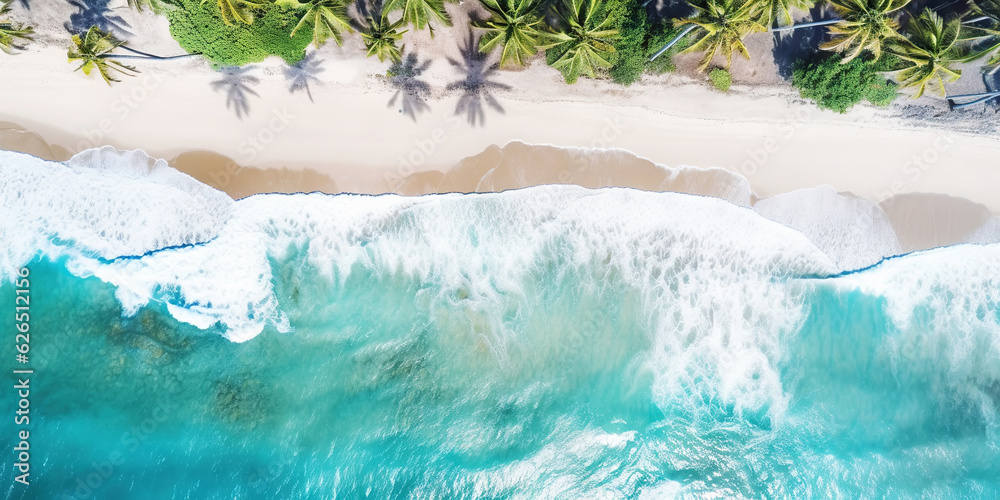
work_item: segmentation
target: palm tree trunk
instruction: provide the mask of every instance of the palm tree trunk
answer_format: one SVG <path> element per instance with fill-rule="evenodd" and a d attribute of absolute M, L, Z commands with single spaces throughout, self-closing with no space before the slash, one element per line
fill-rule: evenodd
<path fill-rule="evenodd" d="M 829 19 L 827 20 L 817 21 L 786 26 L 775 27 L 770 29 L 769 32 L 777 32 L 792 31 L 801 28 L 823 26 L 835 24 L 842 21 L 841 19 Z"/>
<path fill-rule="evenodd" d="M 950 110 L 957 110 L 976 105 L 996 98 L 1000 98 L 1000 91 L 991 92 L 976 94 L 970 94 L 958 95 L 947 97 L 947 101 L 949 105 Z M 953 99 L 962 98 L 969 98 L 971 97 L 978 97 L 974 100 L 966 103 L 955 104 Z"/>
<path fill-rule="evenodd" d="M 801 28 L 815 27 L 835 24 L 842 21 L 841 19 L 831 19 L 778 27 L 770 29 L 769 32 L 779 32 L 790 31 Z M 691 25 L 683 31 L 654 54 L 649 60 L 651 62 L 667 51 L 682 38 L 698 25 Z"/>
<path fill-rule="evenodd" d="M 110 57 L 118 59 L 144 59 L 167 60 L 178 59 L 200 55 L 200 53 L 192 53 L 173 56 L 158 56 L 130 48 L 124 45 L 117 47 L 139 55 L 113 55 L 109 54 L 103 57 Z"/>
<path fill-rule="evenodd" d="M 982 16 L 974 18 L 963 21 L 963 24 L 973 24 L 982 21 L 992 19 L 990 16 Z"/>
<path fill-rule="evenodd" d="M 654 54 L 649 60 L 651 62 L 653 61 L 668 50 L 691 31 L 697 27 L 697 25 L 691 24 L 680 33 L 671 40 L 663 47 Z"/>

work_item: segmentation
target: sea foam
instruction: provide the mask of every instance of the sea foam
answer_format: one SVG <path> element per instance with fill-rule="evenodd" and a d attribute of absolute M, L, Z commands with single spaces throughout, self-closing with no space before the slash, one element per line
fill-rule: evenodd
<path fill-rule="evenodd" d="M 0 205 L 6 214 L 0 222 L 0 237 L 5 243 L 0 259 L 0 277 L 7 278 L 13 270 L 40 251 L 53 255 L 65 250 L 72 255 L 109 259 L 141 255 L 161 249 L 205 242 L 214 237 L 230 216 L 234 202 L 225 195 L 173 169 L 164 160 L 154 160 L 141 151 L 120 152 L 106 147 L 80 153 L 65 164 L 45 161 L 25 154 L 0 151 Z"/>

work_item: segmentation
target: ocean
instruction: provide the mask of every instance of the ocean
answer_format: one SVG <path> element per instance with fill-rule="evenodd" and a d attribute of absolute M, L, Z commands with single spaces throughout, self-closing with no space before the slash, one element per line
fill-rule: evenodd
<path fill-rule="evenodd" d="M 7 388 L 0 391 L 6 498 L 282 499 L 375 498 L 721 498 L 999 497 L 1000 489 L 1000 244 L 961 245 L 892 257 L 859 269 L 845 268 L 800 232 L 720 199 L 674 193 L 545 186 L 501 193 L 410 197 L 307 194 L 254 196 L 236 201 L 140 153 L 102 152 L 61 164 L 0 151 L 0 286 Z M 13 317 L 20 295 L 30 295 L 30 350 L 20 363 Z M 30 431 L 30 485 L 15 482 L 20 430 Z M 14 420 L 23 396 L 12 388 L 30 368 L 30 424 Z"/>

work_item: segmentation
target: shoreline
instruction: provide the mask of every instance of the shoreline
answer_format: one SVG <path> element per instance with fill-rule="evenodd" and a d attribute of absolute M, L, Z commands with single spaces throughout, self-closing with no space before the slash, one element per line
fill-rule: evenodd
<path fill-rule="evenodd" d="M 0 147 L 62 161 L 91 148 L 139 149 L 236 198 L 267 192 L 386 193 L 485 192 L 556 183 L 596 187 L 615 186 L 716 196 L 744 206 L 776 196 L 806 212 L 829 206 L 853 215 L 882 213 L 901 232 L 901 250 L 958 242 L 1000 209 L 996 186 L 1000 186 L 1000 124 L 986 110 L 945 113 L 943 100 L 901 98 L 885 109 L 862 104 L 843 114 L 819 109 L 778 76 L 771 35 L 757 34 L 746 38 L 754 59 L 733 61 L 734 85 L 728 93 L 719 92 L 692 70 L 698 54 L 677 56 L 678 72 L 647 76 L 629 87 L 583 78 L 574 85 L 565 85 L 560 74 L 537 59 L 523 70 L 495 71 L 477 59 L 469 34 L 462 28 L 439 29 L 434 40 L 420 30 L 404 37 L 414 76 L 405 82 L 386 77 L 388 65 L 364 56 L 359 37 L 349 37 L 341 47 L 331 43 L 309 53 L 318 67 L 307 92 L 290 92 L 287 64 L 275 57 L 245 67 L 247 73 L 227 76 L 199 58 L 137 63 L 141 74 L 110 87 L 98 79 L 85 77 L 66 61 L 61 22 L 74 10 L 68 5 L 28 13 L 40 34 L 26 51 L 0 59 L 0 64 L 14 68 L 0 79 L 0 95 L 13 96 L 0 112 Z M 163 16 L 118 9 L 133 31 L 129 45 L 158 54 L 182 53 Z M 465 26 L 471 6 L 448 5 L 457 26 Z M 479 93 L 462 90 L 469 79 L 492 83 Z M 945 232 L 946 220 L 960 229 Z M 976 83 L 964 78 L 960 88 Z"/>

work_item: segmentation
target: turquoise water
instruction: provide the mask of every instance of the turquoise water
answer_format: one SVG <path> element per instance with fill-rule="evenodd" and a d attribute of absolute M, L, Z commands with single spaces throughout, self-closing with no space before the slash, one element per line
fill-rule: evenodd
<path fill-rule="evenodd" d="M 591 278 L 572 271 L 558 276 L 543 268 L 525 277 L 530 286 L 495 318 L 517 335 L 501 360 L 476 332 L 493 324 L 466 308 L 422 302 L 431 285 L 397 274 L 379 275 L 357 268 L 341 286 L 313 278 L 294 258 L 276 266 L 273 280 L 280 302 L 289 307 L 294 334 L 266 331 L 246 343 L 230 343 L 215 328 L 204 331 L 176 321 L 161 307 L 150 305 L 126 319 L 108 283 L 72 276 L 61 263 L 32 262 L 34 313 L 33 483 L 26 492 L 10 491 L 10 498 L 58 498 L 63 496 L 119 498 L 537 497 L 703 495 L 746 496 L 992 496 L 1000 494 L 997 426 L 971 394 L 958 394 L 948 366 L 935 366 L 934 359 L 892 359 L 886 346 L 901 336 L 883 312 L 882 300 L 856 292 L 839 292 L 819 281 L 806 285 L 807 320 L 783 340 L 784 352 L 777 366 L 788 402 L 779 422 L 765 407 L 741 412 L 698 379 L 664 405 L 652 393 L 653 376 L 640 366 L 652 349 L 649 320 L 641 315 L 635 293 L 609 276 L 600 289 L 580 286 Z M 995 380 L 976 383 L 994 412 L 1000 402 L 1000 384 Z M 13 297 L 12 286 L 3 285 L 4 303 Z M 17 404 L 4 390 L 4 408 Z M 8 420 L 2 435 L 15 434 Z M 118 451 L 121 464 L 108 465 Z"/>
<path fill-rule="evenodd" d="M 31 271 L 31 486 L 16 484 L 10 458 L 0 460 L 8 498 L 368 498 L 1000 497 L 1000 245 L 964 246 L 896 258 L 866 271 L 844 273 L 800 234 L 719 200 L 663 193 L 554 187 L 480 196 L 449 196 L 414 199 L 311 195 L 260 196 L 224 205 L 186 234 L 154 217 L 127 231 L 101 229 L 98 219 L 126 229 L 137 213 L 120 207 L 156 205 L 137 186 L 137 198 L 101 214 L 71 204 L 55 219 L 19 217 L 25 235 L 6 232 L 4 261 Z M 4 325 L 4 367 L 15 370 L 13 332 Z M 1 303 L 14 304 L 13 270 L 4 267 Z M 0 439 L 9 451 L 19 426 L 4 417 Z M 0 390 L 4 412 L 14 413 L 16 393 Z M 156 236 L 136 242 L 142 229 Z"/>

